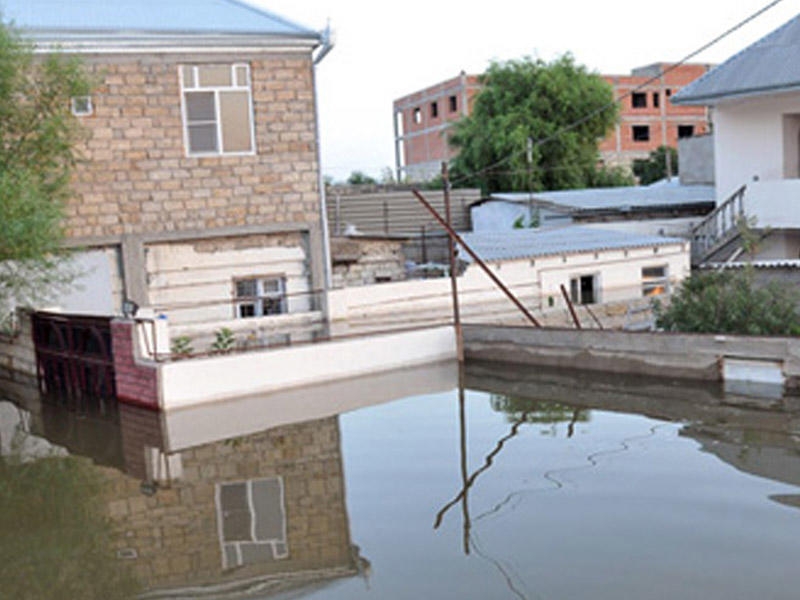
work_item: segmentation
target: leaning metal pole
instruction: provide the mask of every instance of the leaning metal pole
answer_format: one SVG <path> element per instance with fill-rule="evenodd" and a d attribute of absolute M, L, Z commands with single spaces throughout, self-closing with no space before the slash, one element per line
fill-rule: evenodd
<path fill-rule="evenodd" d="M 445 230 L 452 239 L 463 247 L 464 249 L 498 287 L 526 317 L 534 326 L 541 327 L 541 325 L 530 312 L 492 271 L 484 262 L 463 240 L 458 234 L 420 193 L 419 191 L 412 189 L 411 191 L 420 202 L 431 214 L 435 219 Z"/>

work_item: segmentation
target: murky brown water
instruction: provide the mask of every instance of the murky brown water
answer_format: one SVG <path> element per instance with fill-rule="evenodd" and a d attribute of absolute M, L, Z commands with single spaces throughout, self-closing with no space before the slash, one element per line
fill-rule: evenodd
<path fill-rule="evenodd" d="M 46 407 L 34 407 L 13 428 L 6 404 L 0 437 L 5 455 L 0 483 L 0 598 L 122 598 L 141 593 L 145 598 L 593 598 L 797 598 L 800 579 L 795 560 L 800 541 L 800 415 L 796 401 L 724 396 L 720 390 L 667 383 L 552 372 L 532 372 L 472 364 L 465 374 L 466 392 L 459 398 L 453 364 L 181 412 L 166 417 L 126 406 L 113 422 L 71 415 Z M 61 453 L 44 439 L 68 450 L 71 455 L 20 462 L 25 457 Z"/>

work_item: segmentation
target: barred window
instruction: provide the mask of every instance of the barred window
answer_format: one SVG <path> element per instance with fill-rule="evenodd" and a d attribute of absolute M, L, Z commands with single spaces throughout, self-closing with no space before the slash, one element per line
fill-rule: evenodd
<path fill-rule="evenodd" d="M 236 317 L 241 318 L 246 318 L 282 314 L 287 312 L 285 279 L 281 277 L 266 277 L 262 278 L 255 278 L 239 279 L 234 282 L 236 302 Z"/>

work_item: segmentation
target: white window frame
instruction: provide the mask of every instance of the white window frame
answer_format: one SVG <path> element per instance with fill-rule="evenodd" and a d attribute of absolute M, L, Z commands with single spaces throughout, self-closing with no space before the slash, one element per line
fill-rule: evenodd
<path fill-rule="evenodd" d="M 286 277 L 283 275 L 267 275 L 263 276 L 243 277 L 236 277 L 233 282 L 234 308 L 234 318 L 241 319 L 275 316 L 288 313 L 288 302 L 286 290 Z M 245 281 L 255 281 L 256 285 L 256 296 L 238 296 L 237 283 Z M 276 299 L 280 300 L 281 311 L 278 313 L 264 313 L 264 299 Z M 251 316 L 241 316 L 240 307 L 246 304 L 254 304 L 254 314 Z M 268 290 L 264 282 L 278 282 L 278 291 Z"/>
<path fill-rule="evenodd" d="M 230 63 L 232 86 L 201 86 L 199 82 L 199 68 L 210 66 L 218 67 L 226 65 L 206 64 L 200 64 L 192 65 L 182 64 L 178 66 L 178 72 L 180 84 L 181 108 L 185 152 L 187 157 L 218 156 L 247 156 L 256 154 L 255 124 L 252 93 L 252 81 L 249 63 Z M 250 132 L 250 150 L 244 151 L 224 151 L 223 145 L 223 130 L 220 106 L 220 93 L 227 91 L 247 91 Z M 186 94 L 194 92 L 212 92 L 214 96 L 214 103 L 217 147 L 216 151 L 193 152 L 190 147 L 189 124 L 186 103 Z M 192 68 L 193 86 L 187 86 L 184 77 L 184 68 Z M 243 85 L 237 81 L 237 69 L 245 69 L 245 81 Z"/>
<path fill-rule="evenodd" d="M 255 479 L 215 483 L 215 502 L 218 530 L 221 552 L 222 569 L 227 569 L 244 565 L 242 545 L 246 544 L 250 545 L 269 546 L 274 560 L 286 559 L 289 555 L 287 533 L 287 523 L 285 505 L 285 490 L 282 476 L 274 476 Z M 253 498 L 253 482 L 276 481 L 279 488 L 279 498 L 281 518 L 281 538 L 271 539 L 259 539 L 256 533 L 256 525 L 258 516 Z M 245 484 L 248 504 L 251 517 L 251 524 L 250 539 L 244 540 L 224 540 L 224 510 L 221 499 L 222 487 Z M 235 550 L 236 559 L 234 564 L 229 564 L 226 548 Z M 278 545 L 283 545 L 283 550 L 279 550 Z"/>
<path fill-rule="evenodd" d="M 668 264 L 647 265 L 641 268 L 642 292 L 642 297 L 651 297 L 669 293 L 670 289 Z M 645 269 L 663 269 L 663 275 L 658 277 L 654 276 L 645 276 Z M 663 288 L 663 292 L 657 293 L 652 293 L 659 288 Z M 649 288 L 650 293 L 647 292 Z"/>

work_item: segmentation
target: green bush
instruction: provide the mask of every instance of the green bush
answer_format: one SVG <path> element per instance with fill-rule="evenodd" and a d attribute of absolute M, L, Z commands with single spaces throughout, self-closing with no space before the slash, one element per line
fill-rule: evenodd
<path fill-rule="evenodd" d="M 745 334 L 752 335 L 800 335 L 800 314 L 798 310 L 798 295 L 793 287 L 775 282 L 765 285 L 755 284 L 752 269 L 694 274 L 684 281 L 680 289 L 673 297 L 667 308 L 656 303 L 655 310 L 658 326 L 668 331 Z"/>

